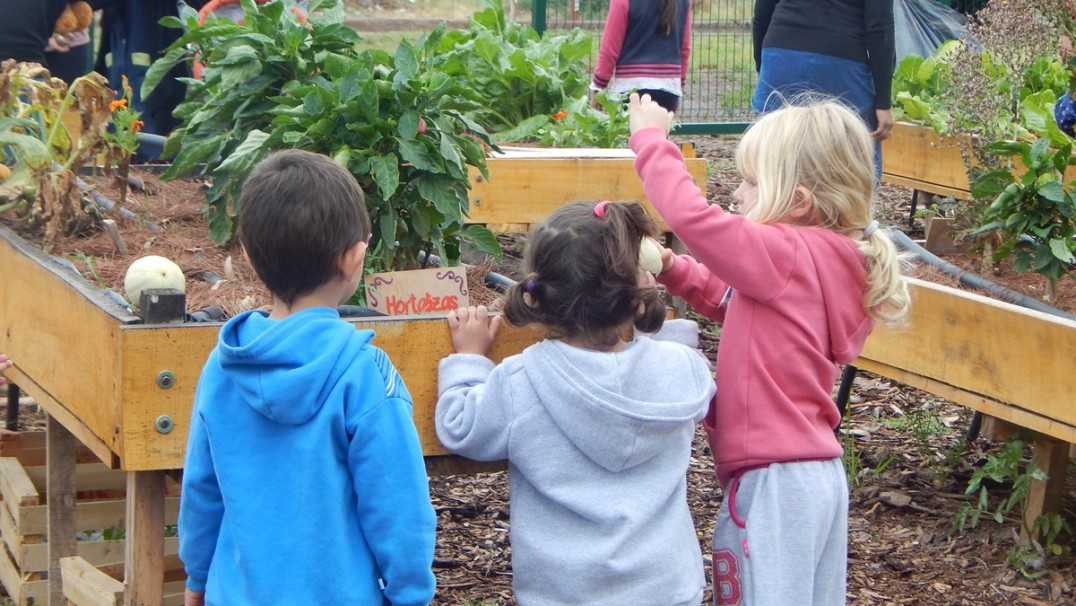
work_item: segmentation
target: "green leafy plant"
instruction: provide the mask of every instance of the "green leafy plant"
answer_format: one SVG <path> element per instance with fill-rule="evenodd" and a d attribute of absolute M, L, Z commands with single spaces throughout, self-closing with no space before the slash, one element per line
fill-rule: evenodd
<path fill-rule="evenodd" d="M 626 148 L 629 135 L 628 115 L 621 96 L 601 92 L 596 96 L 601 109 L 590 106 L 589 96 L 583 96 L 573 101 L 562 110 L 550 116 L 545 115 L 533 116 L 520 123 L 517 127 L 496 134 L 497 142 L 535 141 L 545 147 L 572 148 L 590 147 L 595 148 Z"/>
<path fill-rule="evenodd" d="M 353 173 L 365 192 L 374 230 L 366 267 L 368 272 L 418 267 L 422 253 L 436 253 L 449 265 L 458 262 L 462 241 L 470 241 L 477 250 L 500 254 L 494 235 L 482 226 L 464 226 L 470 184 L 468 166 L 487 176 L 484 147 L 493 144 L 485 129 L 469 116 L 481 107 L 481 95 L 467 81 L 430 68 L 446 30 L 443 25 L 415 43 L 403 40 L 393 56 L 381 51 L 357 52 L 358 34 L 342 24 L 335 0 L 313 1 L 308 22 L 300 23 L 279 1 L 257 6 L 250 0 L 241 0 L 246 19 L 243 25 L 212 17 L 201 27 L 193 11 L 186 11 L 179 19 L 164 19 L 163 24 L 187 30 L 149 70 L 142 92 L 146 96 L 176 63 L 204 61 L 202 80 L 190 79 L 186 99 L 175 112 L 184 122 L 168 137 L 163 154 L 176 157 L 163 178 L 177 179 L 200 167 L 214 178 L 207 195 L 211 235 L 216 242 L 226 242 L 233 236 L 241 184 L 255 164 L 273 150 L 294 147 L 327 154 Z"/>
<path fill-rule="evenodd" d="M 1056 542 L 1061 534 L 1071 532 L 1066 522 L 1056 514 L 1046 514 L 1029 523 L 1023 514 L 1028 503 L 1032 481 L 1043 481 L 1048 478 L 1041 469 L 1023 464 L 1027 446 L 1022 440 L 1012 439 L 1001 446 L 1000 451 L 987 457 L 986 463 L 974 471 L 965 494 L 976 497 L 975 505 L 964 503 L 953 517 L 951 523 L 950 534 L 977 527 L 984 514 L 993 518 L 996 523 L 1017 522 L 1027 536 L 1039 536 L 1038 540 L 1017 540 L 1007 555 L 1007 561 L 1012 568 L 1025 577 L 1038 578 L 1045 574 L 1044 563 L 1035 559 L 1044 560 L 1047 554 L 1060 555 L 1067 549 Z M 1010 482 L 1008 495 L 1001 497 L 992 508 L 987 484 L 1004 485 Z"/>
<path fill-rule="evenodd" d="M 584 68 L 590 55 L 592 43 L 590 35 L 576 28 L 562 35 L 541 36 L 531 27 L 506 20 L 502 3 L 498 0 L 483 0 L 485 8 L 473 15 L 468 29 L 448 32 L 441 39 L 427 67 L 441 71 L 450 76 L 467 80 L 483 102 L 473 113 L 473 118 L 493 133 L 515 128 L 529 118 L 540 116 L 547 117 L 565 109 L 575 100 L 586 96 L 590 77 Z"/>
<path fill-rule="evenodd" d="M 1018 155 L 1027 171 L 1016 178 L 1009 167 L 983 174 L 974 180 L 972 194 L 977 198 L 993 200 L 981 213 L 981 224 L 973 233 L 993 232 L 1000 235 L 1002 241 L 994 250 L 995 261 L 1015 255 L 1014 266 L 1020 272 L 1032 269 L 1047 278 L 1047 301 L 1055 301 L 1057 281 L 1073 271 L 1076 257 L 1076 182 L 1065 182 L 1065 169 L 1076 162 L 1072 154 L 1073 146 L 1068 144 L 1052 149 L 1048 139 L 1040 139 L 1032 144 L 1021 142 L 1000 142 L 986 146 L 988 151 L 1007 158 Z"/>

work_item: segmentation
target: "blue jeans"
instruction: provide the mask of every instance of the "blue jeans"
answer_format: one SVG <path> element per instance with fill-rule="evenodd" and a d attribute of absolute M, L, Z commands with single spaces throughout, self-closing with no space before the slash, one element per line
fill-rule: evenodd
<path fill-rule="evenodd" d="M 790 98 L 798 94 L 811 92 L 826 94 L 843 102 L 860 115 L 872 132 L 877 126 L 877 117 L 875 109 L 875 88 L 868 63 L 808 52 L 768 47 L 763 49 L 759 78 L 751 103 L 754 110 L 760 112 L 770 111 L 780 108 Z M 881 176 L 881 148 L 879 142 L 875 142 L 875 156 L 874 160 L 877 178 Z"/>

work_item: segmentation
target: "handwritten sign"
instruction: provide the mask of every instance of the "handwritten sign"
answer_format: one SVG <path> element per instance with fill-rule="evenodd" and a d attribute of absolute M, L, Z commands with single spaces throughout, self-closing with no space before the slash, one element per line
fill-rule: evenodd
<path fill-rule="evenodd" d="M 443 313 L 470 305 L 465 267 L 450 267 L 371 274 L 366 277 L 366 293 L 367 307 L 390 316 L 419 315 Z"/>

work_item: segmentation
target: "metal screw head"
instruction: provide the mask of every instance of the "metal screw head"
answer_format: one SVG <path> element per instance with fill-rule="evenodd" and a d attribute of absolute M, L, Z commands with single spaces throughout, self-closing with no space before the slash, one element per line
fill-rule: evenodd
<path fill-rule="evenodd" d="M 175 424 L 169 415 L 160 415 L 155 421 L 154 426 L 157 431 L 162 434 L 167 434 L 171 432 Z"/>
<path fill-rule="evenodd" d="M 163 370 L 158 373 L 156 380 L 157 386 L 163 389 L 170 389 L 175 383 L 175 374 L 168 370 Z"/>

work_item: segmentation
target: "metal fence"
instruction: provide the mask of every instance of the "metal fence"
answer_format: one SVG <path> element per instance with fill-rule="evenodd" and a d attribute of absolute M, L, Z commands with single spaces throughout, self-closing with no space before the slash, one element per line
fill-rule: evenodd
<path fill-rule="evenodd" d="M 741 132 L 754 115 L 750 107 L 750 99 L 757 77 L 753 62 L 750 24 L 754 0 L 692 0 L 692 51 L 687 83 L 678 117 L 681 124 L 676 131 L 683 134 Z M 609 0 L 533 0 L 532 25 L 537 32 L 554 34 L 577 28 L 591 33 L 599 42 L 609 6 Z M 596 62 L 597 43 L 588 69 Z"/>

